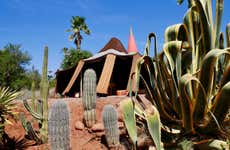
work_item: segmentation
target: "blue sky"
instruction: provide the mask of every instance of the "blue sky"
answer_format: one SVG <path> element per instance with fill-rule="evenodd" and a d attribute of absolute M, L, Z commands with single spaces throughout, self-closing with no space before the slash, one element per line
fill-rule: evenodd
<path fill-rule="evenodd" d="M 91 31 L 91 35 L 87 36 L 83 34 L 84 39 L 82 43 L 82 49 L 91 51 L 94 54 L 100 50 L 108 41 L 111 37 L 116 37 L 120 39 L 126 48 L 128 39 L 130 26 L 132 26 L 137 46 L 140 52 L 142 52 L 145 44 L 146 38 L 149 32 L 156 32 L 158 39 L 158 47 L 161 48 L 164 41 L 164 31 L 167 26 L 181 22 L 187 7 L 187 2 L 181 5 L 177 5 L 176 0 L 158 0 L 160 1 L 151 0 L 139 1 L 135 0 L 131 1 L 119 0 L 114 1 L 110 0 L 27 0 L 0 0 L 0 49 L 9 42 L 22 45 L 22 49 L 28 52 L 32 58 L 31 65 L 34 65 L 36 69 L 41 70 L 43 51 L 44 46 L 48 44 L 49 50 L 49 70 L 55 72 L 60 66 L 63 55 L 61 49 L 64 47 L 76 47 L 72 42 L 68 40 L 69 33 L 65 32 L 70 26 L 70 20 L 72 16 L 84 16 Z M 224 0 L 225 4 L 222 25 L 223 32 L 227 23 L 230 22 L 230 8 L 228 11 L 230 4 L 230 0 Z"/>

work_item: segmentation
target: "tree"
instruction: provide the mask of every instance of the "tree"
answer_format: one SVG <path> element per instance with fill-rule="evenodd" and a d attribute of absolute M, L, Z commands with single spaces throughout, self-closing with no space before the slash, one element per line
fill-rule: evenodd
<path fill-rule="evenodd" d="M 24 85 L 24 88 L 31 89 L 31 85 L 34 80 L 35 88 L 35 89 L 39 89 L 40 85 L 39 86 L 41 79 L 41 75 L 38 70 L 35 69 L 33 65 L 32 68 L 32 69 L 27 71 L 25 74 L 27 79 L 27 81 Z"/>
<path fill-rule="evenodd" d="M 73 48 L 67 49 L 68 48 L 63 48 L 64 56 L 64 58 L 62 62 L 61 67 L 63 69 L 67 69 L 74 66 L 75 65 L 82 59 L 84 59 L 88 58 L 92 56 L 92 53 L 88 51 L 77 51 Z"/>
<path fill-rule="evenodd" d="M 27 52 L 22 52 L 21 47 L 21 45 L 13 44 L 9 43 L 11 44 L 6 45 L 1 51 L 0 49 L 0 86 L 8 86 L 12 88 L 13 89 L 19 89 L 25 86 L 26 83 L 28 79 L 26 75 L 26 65 L 29 65 L 31 58 L 28 54 Z"/>
<path fill-rule="evenodd" d="M 90 29 L 89 31 L 88 27 L 85 22 L 85 18 L 83 17 L 77 16 L 73 16 L 71 20 L 71 29 L 68 29 L 67 32 L 72 32 L 72 33 L 69 37 L 70 40 L 74 40 L 74 42 L 76 46 L 78 51 L 80 51 L 81 42 L 83 38 L 81 34 L 81 32 L 82 30 L 85 34 L 90 35 Z"/>

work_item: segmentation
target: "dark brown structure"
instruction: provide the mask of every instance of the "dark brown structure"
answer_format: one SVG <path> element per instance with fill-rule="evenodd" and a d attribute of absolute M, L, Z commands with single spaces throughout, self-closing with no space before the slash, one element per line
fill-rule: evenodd
<path fill-rule="evenodd" d="M 136 66 L 137 59 L 140 58 L 140 54 L 138 53 L 127 54 L 126 50 L 120 41 L 116 38 L 112 38 L 97 54 L 87 59 L 79 61 L 78 65 L 74 67 L 67 70 L 59 71 L 56 74 L 57 78 L 56 93 L 63 95 L 69 96 L 73 97 L 76 93 L 80 93 L 81 81 L 83 74 L 86 69 L 90 68 L 94 69 L 97 75 L 97 88 L 96 90 L 98 94 L 108 95 L 112 95 L 116 94 L 116 91 L 119 90 L 135 91 L 136 83 L 133 79 L 132 89 L 130 89 L 131 76 L 135 70 Z"/>

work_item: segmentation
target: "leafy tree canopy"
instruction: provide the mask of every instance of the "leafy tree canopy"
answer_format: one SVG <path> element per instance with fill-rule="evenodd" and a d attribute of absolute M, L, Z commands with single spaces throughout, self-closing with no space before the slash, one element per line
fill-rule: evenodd
<path fill-rule="evenodd" d="M 75 51 L 77 50 L 73 48 L 67 49 L 69 48 L 63 48 L 64 56 L 64 58 L 62 62 L 61 67 L 63 69 L 67 69 L 74 66 L 75 65 L 82 59 L 84 59 L 88 58 L 92 56 L 92 53 L 88 51 L 83 50 L 79 51 Z"/>
<path fill-rule="evenodd" d="M 0 50 L 0 86 L 5 86 L 18 90 L 22 88 L 30 88 L 32 80 L 33 79 L 35 75 L 36 82 L 40 82 L 39 81 L 40 76 L 37 70 L 32 69 L 32 71 L 27 70 L 26 67 L 30 64 L 31 58 L 27 52 L 23 52 L 21 48 L 21 45 L 9 43 L 4 47 Z"/>

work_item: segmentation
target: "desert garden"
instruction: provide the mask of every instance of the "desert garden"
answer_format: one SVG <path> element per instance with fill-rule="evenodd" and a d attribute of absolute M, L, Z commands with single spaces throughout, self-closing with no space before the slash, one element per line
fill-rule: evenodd
<path fill-rule="evenodd" d="M 30 96 L 23 96 L 23 92 L 4 87 L 0 87 L 0 149 L 24 149 L 33 150 L 37 149 L 66 150 L 115 149 L 119 150 L 138 149 L 178 149 L 185 150 L 196 149 L 200 150 L 211 149 L 230 149 L 230 24 L 226 25 L 226 32 L 221 32 L 221 26 L 223 7 L 223 0 L 217 0 L 214 6 L 210 0 L 188 0 L 188 8 L 182 19 L 182 23 L 169 26 L 165 30 L 162 52 L 158 50 L 156 34 L 152 32 L 148 34 L 143 55 L 137 51 L 132 31 L 130 32 L 129 47 L 127 51 L 117 38 L 112 38 L 95 56 L 83 57 L 71 67 L 56 71 L 55 90 L 49 93 L 48 62 L 50 54 L 47 46 L 44 50 L 41 80 L 39 84 L 39 94 L 35 95 L 35 82 L 32 82 Z M 76 45 L 79 54 L 82 37 L 79 31 L 83 31 L 87 34 L 91 33 L 85 24 L 78 29 L 73 27 L 79 27 L 77 22 L 85 22 L 78 17 L 72 17 L 72 24 L 71 37 Z M 183 4 L 183 0 L 177 0 L 178 4 Z"/>

